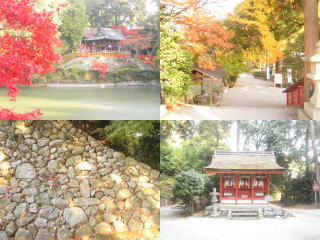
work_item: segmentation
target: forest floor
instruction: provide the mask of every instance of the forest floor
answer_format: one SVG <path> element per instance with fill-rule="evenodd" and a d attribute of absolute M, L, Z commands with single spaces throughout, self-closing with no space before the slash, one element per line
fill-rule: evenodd
<path fill-rule="evenodd" d="M 228 120 L 293 120 L 297 119 L 297 108 L 293 107 L 286 107 L 286 94 L 281 92 L 285 89 L 273 87 L 273 83 L 271 81 L 267 81 L 255 78 L 252 73 L 245 73 L 240 76 L 234 88 L 230 88 L 220 103 L 218 107 L 214 106 L 185 105 L 178 107 L 173 110 L 166 113 L 162 118 L 164 120 L 188 120 L 192 119 L 199 120 L 221 120 L 219 119 Z"/>
<path fill-rule="evenodd" d="M 311 240 L 320 240 L 320 209 L 300 209 L 290 208 L 289 211 L 295 217 L 291 217 L 284 219 L 267 218 L 260 220 L 228 220 L 224 218 L 215 219 L 201 216 L 185 216 L 183 209 L 174 209 L 170 207 L 161 207 L 161 240 L 169 240 L 173 239 L 178 240 L 254 240 Z"/>

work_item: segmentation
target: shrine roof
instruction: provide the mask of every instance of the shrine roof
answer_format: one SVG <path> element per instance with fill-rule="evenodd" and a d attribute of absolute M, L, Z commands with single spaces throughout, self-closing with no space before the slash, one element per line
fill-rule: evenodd
<path fill-rule="evenodd" d="M 92 36 L 86 39 L 87 41 L 91 41 L 104 39 L 115 40 L 121 41 L 122 40 L 127 40 L 127 37 L 123 34 L 121 30 L 108 28 L 99 28 L 95 36 Z"/>
<path fill-rule="evenodd" d="M 207 69 L 198 67 L 194 67 L 193 70 L 193 71 L 197 71 L 211 78 L 217 79 L 221 80 L 224 76 L 228 74 L 228 73 L 224 68 L 220 66 L 216 66 L 216 69 L 215 67 L 214 71 Z"/>
<path fill-rule="evenodd" d="M 285 168 L 279 166 L 276 161 L 273 152 L 236 152 L 220 151 L 216 151 L 214 154 L 210 165 L 204 168 L 206 170 L 261 170 L 265 171 L 280 170 L 285 170 Z"/>

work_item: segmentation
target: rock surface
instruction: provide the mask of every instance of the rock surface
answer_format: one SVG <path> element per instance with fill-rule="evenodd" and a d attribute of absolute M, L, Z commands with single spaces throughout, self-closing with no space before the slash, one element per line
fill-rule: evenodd
<path fill-rule="evenodd" d="M 159 218 L 160 211 L 159 172 L 142 163 L 113 150 L 103 145 L 79 129 L 75 128 L 70 121 L 0 121 L 0 169 L 2 173 L 0 177 L 0 194 L 5 195 L 0 202 L 0 222 L 4 223 L 0 227 L 0 239 L 31 240 L 64 240 L 90 237 L 94 239 L 106 239 L 129 231 L 139 235 L 145 235 L 145 239 L 159 239 L 159 221 L 153 221 Z M 157 233 L 149 238 L 147 232 Z"/>

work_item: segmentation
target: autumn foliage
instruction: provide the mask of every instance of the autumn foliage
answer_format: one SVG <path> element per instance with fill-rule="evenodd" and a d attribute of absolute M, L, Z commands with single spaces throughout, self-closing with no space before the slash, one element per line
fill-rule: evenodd
<path fill-rule="evenodd" d="M 123 40 L 119 43 L 122 45 L 131 46 L 133 46 L 141 50 L 147 49 L 147 48 L 151 47 L 151 38 L 149 37 L 144 34 L 140 33 L 140 29 L 129 29 L 125 26 L 114 26 L 113 29 L 121 30 L 121 32 L 128 38 L 127 40 Z"/>
<path fill-rule="evenodd" d="M 96 60 L 94 60 L 93 62 L 92 60 L 91 67 L 94 69 L 98 71 L 99 71 L 100 75 L 100 78 L 104 79 L 106 78 L 106 74 L 108 71 L 108 63 L 100 63 Z"/>
<path fill-rule="evenodd" d="M 36 0 L 20 0 L 14 1 L 0 0 L 0 22 L 3 26 L 0 30 L 0 87 L 4 87 L 8 89 L 8 94 L 14 102 L 19 92 L 18 85 L 32 85 L 31 78 L 32 74 L 37 73 L 42 74 L 54 71 L 53 63 L 61 59 L 55 50 L 60 43 L 57 37 L 56 26 L 51 20 L 52 12 L 36 12 L 34 5 Z M 17 114 L 8 109 L 2 109 L 0 112 L 0 119 L 37 119 L 41 114 L 39 110 L 24 114 Z"/>

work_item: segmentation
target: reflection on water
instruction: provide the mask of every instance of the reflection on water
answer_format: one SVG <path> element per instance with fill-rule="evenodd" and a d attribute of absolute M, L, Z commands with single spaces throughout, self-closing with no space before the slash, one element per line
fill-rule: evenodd
<path fill-rule="evenodd" d="M 0 89 L 0 106 L 4 108 L 14 108 L 14 111 L 21 113 L 28 112 L 38 108 L 42 110 L 43 114 L 42 119 L 47 120 L 127 120 L 125 119 L 140 120 L 159 119 L 159 87 L 123 87 L 119 88 L 32 88 L 22 89 L 20 94 L 15 102 L 10 102 L 5 89 Z"/>

